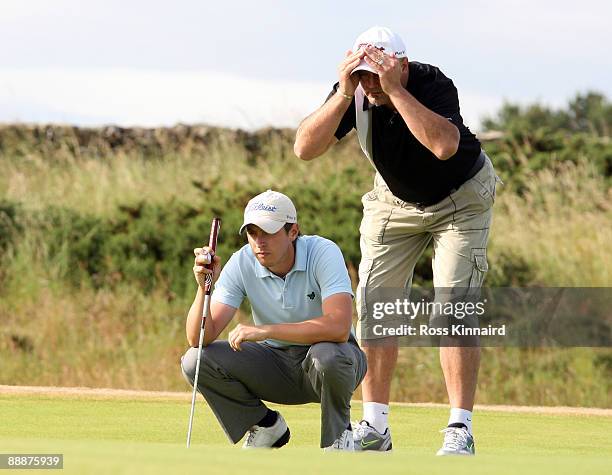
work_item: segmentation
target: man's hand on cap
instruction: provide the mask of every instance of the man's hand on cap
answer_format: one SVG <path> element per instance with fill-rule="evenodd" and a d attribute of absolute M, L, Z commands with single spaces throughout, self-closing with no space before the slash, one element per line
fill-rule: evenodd
<path fill-rule="evenodd" d="M 361 49 L 354 53 L 350 50 L 347 51 L 344 59 L 340 64 L 338 68 L 339 82 L 338 93 L 349 99 L 345 96 L 354 96 L 355 90 L 359 84 L 359 80 L 357 74 L 351 75 L 351 72 L 358 66 L 365 54 L 363 50 Z"/>
<path fill-rule="evenodd" d="M 393 55 L 388 55 L 373 46 L 369 45 L 364 48 L 364 61 L 378 74 L 382 90 L 388 95 L 391 95 L 398 90 L 403 89 L 401 82 L 401 60 Z"/>

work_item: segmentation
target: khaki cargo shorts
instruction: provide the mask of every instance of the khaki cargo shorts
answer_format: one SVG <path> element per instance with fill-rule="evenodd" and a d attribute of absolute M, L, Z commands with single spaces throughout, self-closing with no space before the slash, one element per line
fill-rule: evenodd
<path fill-rule="evenodd" d="M 369 297 L 374 300 L 387 291 L 391 294 L 402 293 L 404 297 L 409 297 L 415 265 L 429 243 L 433 238 L 433 283 L 435 288 L 480 288 L 488 269 L 486 250 L 492 218 L 492 208 L 495 198 L 496 184 L 499 180 L 490 160 L 487 156 L 482 168 L 470 179 L 438 203 L 427 207 L 421 207 L 402 201 L 392 194 L 380 176 L 376 175 L 373 189 L 362 197 L 364 211 L 360 229 L 361 259 L 358 272 L 359 278 L 356 299 L 358 318 L 358 336 L 361 341 L 379 338 L 372 331 L 372 301 L 368 302 Z"/>

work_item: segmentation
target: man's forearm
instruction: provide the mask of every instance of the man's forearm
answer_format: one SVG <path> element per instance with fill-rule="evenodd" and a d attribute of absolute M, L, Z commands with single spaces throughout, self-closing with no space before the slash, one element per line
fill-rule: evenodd
<path fill-rule="evenodd" d="M 198 285 L 198 290 L 188 314 L 186 325 L 186 333 L 189 344 L 193 347 L 198 346 L 199 340 L 199 334 L 201 326 L 201 321 L 204 304 L 205 293 L 203 289 Z M 207 318 L 205 324 L 205 339 L 204 346 L 216 338 L 216 334 L 214 328 L 214 323 L 212 318 Z"/>
<path fill-rule="evenodd" d="M 294 148 L 295 153 L 301 160 L 311 160 L 325 153 L 332 142 L 336 131 L 341 121 L 344 114 L 348 109 L 352 102 L 348 99 L 337 92 L 327 102 L 305 119 L 302 122 L 298 128 Z"/>
<path fill-rule="evenodd" d="M 281 340 L 304 344 L 312 344 L 323 341 L 336 342 L 347 342 L 350 332 L 350 323 L 347 325 L 345 321 L 329 316 L 324 316 L 297 323 L 286 323 L 266 325 L 260 327 L 265 330 L 268 338 Z"/>
<path fill-rule="evenodd" d="M 425 107 L 406 90 L 402 88 L 390 95 L 391 100 L 393 104 L 402 117 L 411 132 L 419 142 L 433 153 L 439 160 L 445 160 L 453 156 L 457 152 L 460 136 L 458 128 L 448 120 Z"/>

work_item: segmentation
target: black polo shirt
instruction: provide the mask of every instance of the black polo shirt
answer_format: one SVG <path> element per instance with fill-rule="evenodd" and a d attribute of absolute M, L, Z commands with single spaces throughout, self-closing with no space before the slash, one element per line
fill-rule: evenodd
<path fill-rule="evenodd" d="M 372 136 L 373 160 L 377 169 L 394 195 L 405 201 L 428 205 L 436 203 L 447 196 L 451 191 L 464 183 L 480 152 L 481 146 L 475 135 L 464 125 L 460 112 L 457 90 L 451 79 L 447 78 L 437 67 L 413 61 L 409 63 L 409 76 L 406 88 L 419 102 L 432 111 L 448 119 L 460 130 L 460 140 L 457 153 L 447 160 L 440 160 L 413 136 L 399 113 L 385 106 L 373 107 L 372 114 Z M 335 135 L 339 140 L 355 127 L 355 98 L 343 117 Z M 334 94 L 338 86 L 337 82 L 327 99 Z M 365 98 L 364 108 L 370 106 Z"/>

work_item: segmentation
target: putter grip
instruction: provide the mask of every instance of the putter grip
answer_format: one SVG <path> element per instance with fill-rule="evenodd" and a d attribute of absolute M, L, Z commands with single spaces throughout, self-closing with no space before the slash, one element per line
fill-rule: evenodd
<path fill-rule="evenodd" d="M 212 221 L 211 226 L 211 230 L 209 240 L 209 246 L 207 246 L 211 249 L 213 257 L 216 253 L 216 250 L 218 238 L 219 233 L 221 224 L 221 219 L 216 217 Z M 205 288 L 205 293 L 210 295 L 212 284 L 212 279 L 206 283 Z M 209 269 L 212 263 L 205 266 Z"/>

